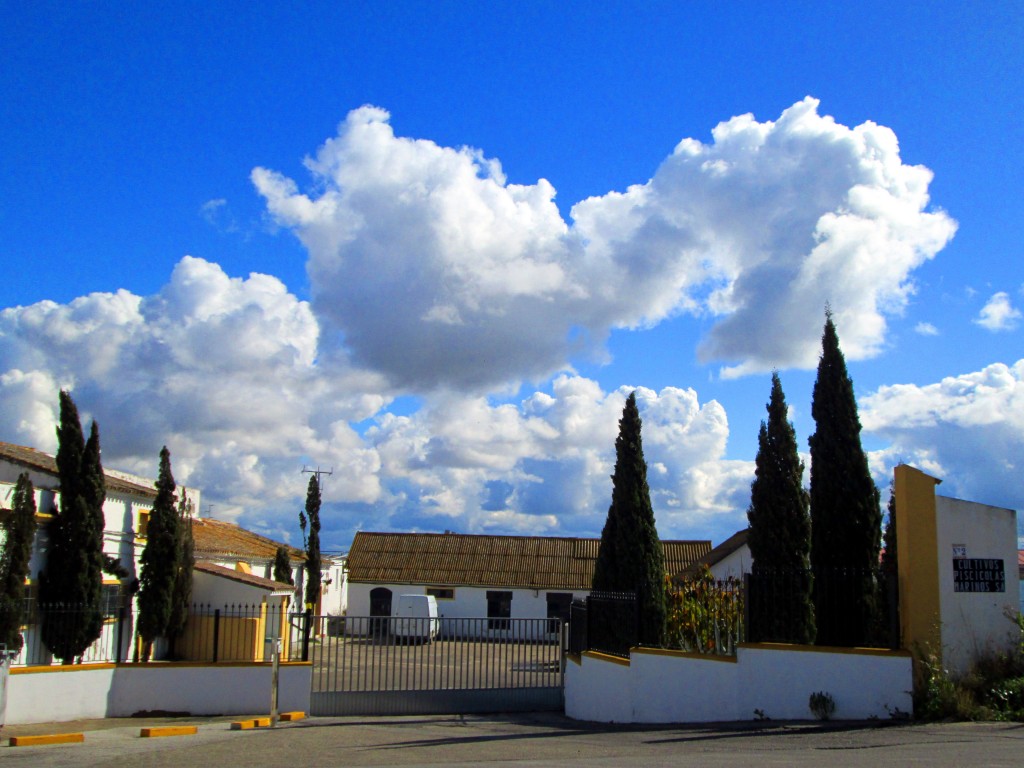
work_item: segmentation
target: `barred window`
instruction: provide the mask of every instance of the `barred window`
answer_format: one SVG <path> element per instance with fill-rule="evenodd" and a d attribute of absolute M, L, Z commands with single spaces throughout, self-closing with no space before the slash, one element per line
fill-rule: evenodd
<path fill-rule="evenodd" d="M 118 615 L 121 602 L 121 585 L 117 583 L 115 584 L 103 584 L 100 604 L 102 614 L 105 619 L 116 618 Z"/>

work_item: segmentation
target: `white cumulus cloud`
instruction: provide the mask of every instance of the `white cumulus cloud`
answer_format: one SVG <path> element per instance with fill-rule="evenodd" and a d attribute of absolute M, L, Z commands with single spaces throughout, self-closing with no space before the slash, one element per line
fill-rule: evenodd
<path fill-rule="evenodd" d="M 923 386 L 904 384 L 883 387 L 862 401 L 860 414 L 864 429 L 893 441 L 878 459 L 888 468 L 900 461 L 912 464 L 935 474 L 944 481 L 943 492 L 982 502 L 1015 508 L 1024 508 L 1024 495 L 1020 483 L 1024 453 L 1024 359 L 1011 366 L 997 362 L 977 372 L 954 376 Z"/>
<path fill-rule="evenodd" d="M 549 393 L 536 392 L 517 404 L 491 405 L 481 398 L 444 397 L 411 416 L 384 414 L 365 436 L 379 453 L 394 496 L 378 504 L 376 525 L 386 513 L 394 525 L 409 502 L 418 512 L 415 524 L 430 530 L 447 527 L 470 531 L 525 529 L 552 534 L 592 534 L 602 527 L 611 498 L 610 476 L 614 468 L 614 444 L 628 387 L 605 393 L 595 381 L 576 376 L 558 376 Z M 637 390 L 652 499 L 661 534 L 668 536 L 704 531 L 721 539 L 743 526 L 753 463 L 724 460 L 729 425 L 724 410 L 715 400 L 701 405 L 694 391 L 668 387 L 660 392 L 642 388 Z"/>
<path fill-rule="evenodd" d="M 981 310 L 974 322 L 990 331 L 996 332 L 1013 330 L 1018 324 L 1022 316 L 1020 311 L 1013 306 L 1007 292 L 998 292 L 992 296 Z"/>
<path fill-rule="evenodd" d="M 716 126 L 711 144 L 683 139 L 649 182 L 576 203 L 569 226 L 553 202 L 555 191 L 544 178 L 531 185 L 508 184 L 499 163 L 475 149 L 442 147 L 432 142 L 395 136 L 388 112 L 372 106 L 354 110 L 306 165 L 313 179 L 308 192 L 274 171 L 257 167 L 251 177 L 276 222 L 293 230 L 308 250 L 313 301 L 328 347 L 341 343 L 357 361 L 409 389 L 453 388 L 478 391 L 547 376 L 601 345 L 611 328 L 650 326 L 673 314 L 692 313 L 714 319 L 701 350 L 702 359 L 734 363 L 722 372 L 735 375 L 788 366 L 812 367 L 817 359 L 821 312 L 829 301 L 844 332 L 844 348 L 851 360 L 875 355 L 885 343 L 886 316 L 901 312 L 914 288 L 910 273 L 949 242 L 956 225 L 943 211 L 928 211 L 930 170 L 902 163 L 895 133 L 871 122 L 850 129 L 818 113 L 818 101 L 808 98 L 787 109 L 777 121 L 760 123 L 747 114 Z"/>

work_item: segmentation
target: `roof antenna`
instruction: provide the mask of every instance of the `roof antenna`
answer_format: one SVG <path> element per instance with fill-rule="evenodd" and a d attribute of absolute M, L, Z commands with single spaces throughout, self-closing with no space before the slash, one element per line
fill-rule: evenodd
<path fill-rule="evenodd" d="M 333 474 L 333 468 L 330 470 L 321 470 L 318 464 L 317 469 L 307 469 L 305 465 L 301 471 L 304 474 L 315 474 L 317 477 L 317 482 L 322 496 L 323 493 L 323 486 L 321 478 L 321 475 L 327 475 L 329 476 Z"/>

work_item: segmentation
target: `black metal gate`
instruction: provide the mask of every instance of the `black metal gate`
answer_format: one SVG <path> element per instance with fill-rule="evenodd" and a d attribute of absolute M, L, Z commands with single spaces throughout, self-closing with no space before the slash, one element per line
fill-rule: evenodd
<path fill-rule="evenodd" d="M 315 617 L 309 653 L 313 668 L 310 712 L 314 715 L 427 714 L 560 710 L 563 706 L 563 670 L 562 621 L 555 619 L 454 619 L 358 617 L 323 617 Z"/>

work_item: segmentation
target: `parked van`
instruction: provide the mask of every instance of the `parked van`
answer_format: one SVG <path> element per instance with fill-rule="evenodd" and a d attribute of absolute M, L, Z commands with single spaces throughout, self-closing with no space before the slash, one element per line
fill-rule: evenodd
<path fill-rule="evenodd" d="M 438 636 L 440 624 L 436 599 L 433 595 L 407 594 L 398 597 L 391 623 L 391 631 L 394 636 L 428 642 L 432 641 Z"/>

